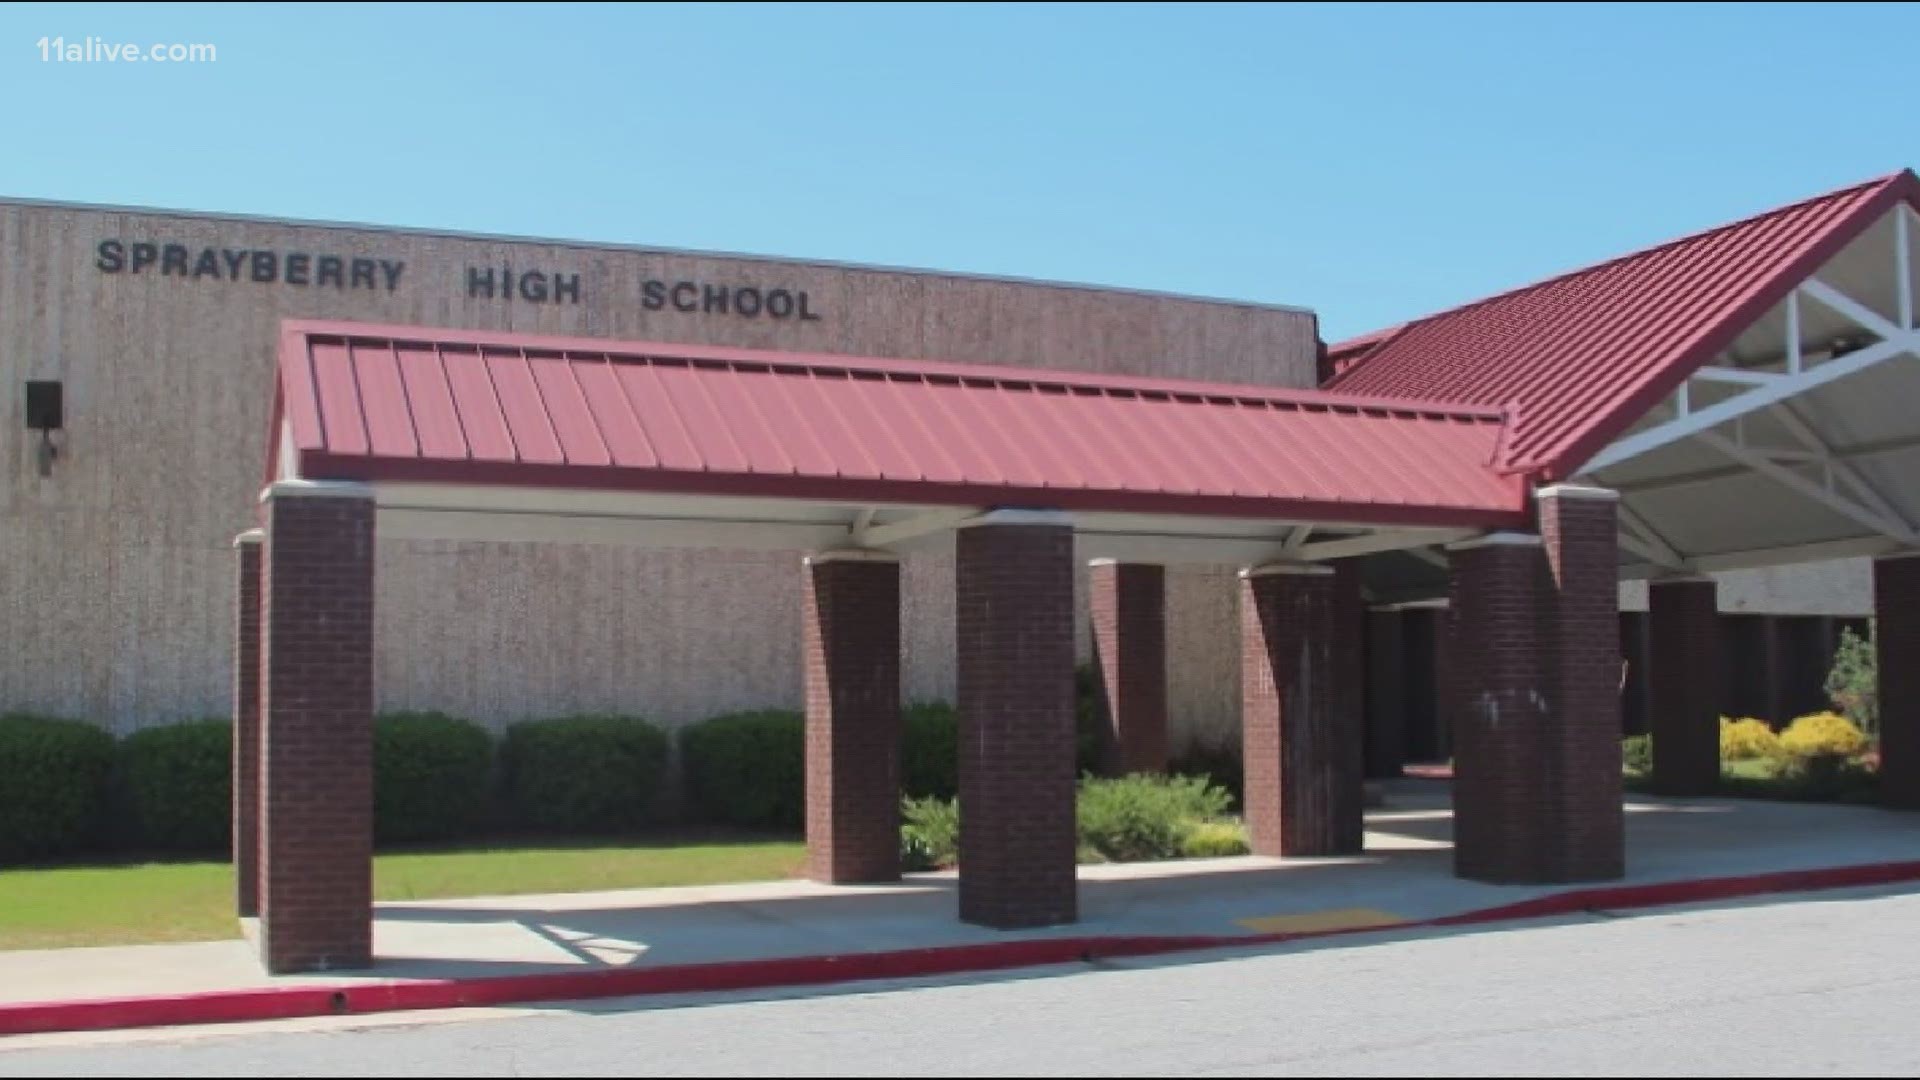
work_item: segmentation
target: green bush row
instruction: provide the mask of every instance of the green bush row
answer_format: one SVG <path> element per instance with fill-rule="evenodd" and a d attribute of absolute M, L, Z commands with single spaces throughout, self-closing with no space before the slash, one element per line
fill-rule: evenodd
<path fill-rule="evenodd" d="M 500 742 L 473 723 L 436 712 L 400 712 L 379 715 L 374 732 L 376 839 L 383 843 L 450 840 L 498 827 L 595 834 L 627 832 L 655 821 L 669 764 L 669 737 L 642 719 L 614 716 L 577 716 L 516 724 Z M 97 848 L 212 852 L 228 845 L 231 813 L 231 724 L 222 718 L 144 729 L 121 740 L 82 722 L 9 713 L 0 722 L 0 865 Z M 774 710 L 725 715 L 684 728 L 678 736 L 689 807 L 699 820 L 747 828 L 794 830 L 804 825 L 804 718 L 798 712 Z M 958 795 L 958 716 L 951 704 L 932 702 L 906 706 L 900 764 L 901 791 L 909 799 L 952 800 Z M 1206 776 L 1214 786 L 1238 793 L 1239 763 L 1226 752 L 1191 751 L 1174 769 Z M 1100 746 L 1089 676 L 1083 673 L 1079 685 L 1077 765 L 1083 775 L 1095 767 Z"/>
<path fill-rule="evenodd" d="M 381 842 L 439 841 L 462 837 L 499 825 L 565 832 L 616 833 L 651 822 L 667 765 L 668 739 L 657 727 L 633 717 L 573 716 L 514 725 L 496 752 L 494 738 L 477 724 L 436 713 L 390 713 L 376 718 L 373 747 L 375 836 Z M 144 729 L 117 741 L 110 734 L 78 721 L 10 713 L 0 719 L 0 833 L 0 865 L 100 848 L 210 852 L 225 849 L 230 841 L 232 732 L 224 718 Z"/>

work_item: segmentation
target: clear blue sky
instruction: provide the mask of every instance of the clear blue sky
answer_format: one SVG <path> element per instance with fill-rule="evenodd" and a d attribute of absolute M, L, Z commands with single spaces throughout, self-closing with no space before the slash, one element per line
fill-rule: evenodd
<path fill-rule="evenodd" d="M 290 8 L 10 5 L 0 10 L 1 194 L 705 248 L 1071 280 L 1313 306 L 1333 340 L 1920 161 L 1913 61 L 1920 7 L 1832 4 L 1622 7 L 1429 6 L 655 7 Z M 40 38 L 215 44 L 211 65 L 42 63 Z"/>

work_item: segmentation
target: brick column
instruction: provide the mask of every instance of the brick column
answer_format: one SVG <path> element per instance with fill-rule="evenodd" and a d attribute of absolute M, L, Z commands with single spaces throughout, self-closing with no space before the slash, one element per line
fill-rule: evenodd
<path fill-rule="evenodd" d="M 1035 511 L 994 511 L 960 527 L 956 544 L 956 650 L 961 744 L 959 770 L 961 808 L 959 906 L 962 920 L 1004 930 L 1065 923 L 1077 920 L 1075 797 L 1074 628 L 1074 563 L 1072 522 L 1065 515 Z"/>
<path fill-rule="evenodd" d="M 1331 602 L 1334 715 L 1338 752 L 1338 777 L 1351 780 L 1361 794 L 1363 808 L 1365 803 L 1367 679 L 1366 642 L 1367 615 L 1360 558 L 1334 560 Z"/>
<path fill-rule="evenodd" d="M 1244 803 L 1253 852 L 1271 856 L 1324 856 L 1357 853 L 1362 847 L 1363 785 L 1356 754 L 1347 753 L 1350 733 L 1342 723 L 1335 658 L 1334 571 L 1326 566 L 1276 565 L 1243 571 L 1241 589 Z"/>
<path fill-rule="evenodd" d="M 1877 560 L 1874 565 L 1875 634 L 1879 701 L 1881 798 L 1885 806 L 1901 809 L 1920 809 L 1920 556 Z"/>
<path fill-rule="evenodd" d="M 881 882 L 899 879 L 900 821 L 900 568 L 894 556 L 868 551 L 818 553 L 805 560 L 803 580 L 803 647 L 805 668 L 807 836 L 811 877 L 827 883 Z"/>
<path fill-rule="evenodd" d="M 237 914 L 244 919 L 259 914 L 259 817 L 261 629 L 261 556 L 264 531 L 257 529 L 241 533 L 234 541 L 237 566 L 232 724 L 232 761 L 231 854 L 236 877 Z"/>
<path fill-rule="evenodd" d="M 1381 610 L 1368 613 L 1366 646 L 1367 688 L 1365 699 L 1366 738 L 1365 742 L 1366 776 L 1375 779 L 1401 777 L 1406 759 L 1406 659 L 1402 615 L 1399 611 Z"/>
<path fill-rule="evenodd" d="M 1624 872 L 1624 820 L 1621 796 L 1616 506 L 1612 492 L 1561 485 L 1538 492 L 1541 535 L 1502 533 L 1453 546 L 1447 711 L 1453 717 L 1456 761 L 1454 789 L 1456 874 L 1465 878 L 1502 883 L 1559 883 L 1619 878 Z"/>
<path fill-rule="evenodd" d="M 1105 771 L 1111 774 L 1164 773 L 1167 762 L 1167 718 L 1168 704 L 1165 625 L 1165 568 L 1150 564 L 1121 564 L 1113 560 L 1095 560 L 1090 567 L 1091 630 L 1104 694 L 1107 728 L 1103 748 Z"/>
<path fill-rule="evenodd" d="M 1653 788 L 1657 794 L 1680 796 L 1709 795 L 1717 789 L 1720 773 L 1718 721 L 1722 683 L 1720 636 L 1716 583 L 1712 578 L 1654 582 L 1649 585 L 1650 687 L 1650 730 L 1653 736 Z"/>
<path fill-rule="evenodd" d="M 267 969 L 275 974 L 363 967 L 371 965 L 371 908 L 374 507 L 370 489 L 362 485 L 291 481 L 272 484 L 265 496 L 267 526 L 262 565 L 262 708 L 260 949 Z"/>

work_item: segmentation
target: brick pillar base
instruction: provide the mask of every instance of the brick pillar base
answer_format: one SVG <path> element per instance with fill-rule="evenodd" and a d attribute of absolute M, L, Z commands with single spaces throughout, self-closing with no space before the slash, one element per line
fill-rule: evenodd
<path fill-rule="evenodd" d="M 1874 567 L 1875 629 L 1878 679 L 1880 738 L 1880 782 L 1882 803 L 1891 808 L 1920 810 L 1920 557 L 1877 560 Z"/>
<path fill-rule="evenodd" d="M 1655 582 L 1649 587 L 1650 683 L 1650 727 L 1653 737 L 1653 790 L 1661 795 L 1696 796 L 1712 794 L 1718 787 L 1720 772 L 1718 716 L 1722 685 L 1717 585 L 1711 579 Z"/>
<path fill-rule="evenodd" d="M 371 965 L 372 723 L 374 508 L 370 490 L 362 485 L 282 482 L 268 489 L 262 578 L 263 620 L 260 949 L 267 969 L 274 974 L 365 967 Z"/>
<path fill-rule="evenodd" d="M 252 917 L 259 913 L 259 831 L 260 789 L 261 563 L 263 532 L 257 529 L 240 534 L 234 541 L 237 565 L 233 699 L 231 855 L 236 877 L 236 906 L 239 917 Z"/>
<path fill-rule="evenodd" d="M 1333 570 L 1316 566 L 1277 566 L 1244 571 L 1241 578 L 1244 804 L 1253 852 L 1270 856 L 1324 856 L 1356 853 L 1362 849 L 1363 787 L 1356 754 L 1346 752 L 1358 738 L 1343 725 L 1336 680 Z"/>
<path fill-rule="evenodd" d="M 1110 560 L 1098 560 L 1090 567 L 1090 601 L 1092 634 L 1102 685 L 1107 724 L 1103 742 L 1103 768 L 1111 775 L 1165 772 L 1167 761 L 1167 689 L 1164 567 L 1147 564 L 1120 564 Z"/>
<path fill-rule="evenodd" d="M 1367 615 L 1365 722 L 1366 726 L 1365 750 L 1366 760 L 1365 775 L 1376 780 L 1402 776 L 1406 757 L 1406 720 L 1407 676 L 1402 614 L 1396 611 L 1376 611 Z"/>
<path fill-rule="evenodd" d="M 1500 534 L 1453 547 L 1446 710 L 1455 724 L 1455 872 L 1463 878 L 1500 883 L 1559 883 L 1615 879 L 1625 873 L 1621 769 L 1615 503 L 1609 491 L 1553 486 L 1538 493 L 1542 535 Z"/>
<path fill-rule="evenodd" d="M 894 557 L 867 552 L 835 552 L 807 558 L 803 576 L 806 713 L 806 774 L 807 830 L 810 876 L 829 883 L 883 882 L 900 878 L 900 569 Z"/>
<path fill-rule="evenodd" d="M 958 530 L 956 558 L 956 640 L 960 743 L 960 796 L 959 907 L 962 920 L 1003 930 L 1066 923 L 1077 919 L 1075 797 L 1074 630 L 1074 532 L 1064 515 L 997 510 Z"/>

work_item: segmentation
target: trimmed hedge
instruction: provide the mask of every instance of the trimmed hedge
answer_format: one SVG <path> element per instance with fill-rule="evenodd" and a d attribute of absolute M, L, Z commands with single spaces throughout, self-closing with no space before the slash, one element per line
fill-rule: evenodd
<path fill-rule="evenodd" d="M 83 722 L 18 713 L 0 714 L 0 864 L 69 852 L 83 846 L 103 823 L 115 746 L 112 735 Z"/>
<path fill-rule="evenodd" d="M 678 736 L 690 807 L 704 820 L 748 828 L 799 829 L 805 824 L 805 720 L 803 714 L 789 710 L 762 710 L 722 715 L 684 728 Z"/>
<path fill-rule="evenodd" d="M 950 703 L 934 701 L 909 704 L 903 711 L 903 732 L 901 784 L 904 795 L 910 799 L 953 799 L 958 793 L 958 712 Z"/>
<path fill-rule="evenodd" d="M 134 842 L 152 849 L 201 852 L 230 851 L 232 808 L 232 724 L 228 719 L 206 719 L 142 729 L 127 736 L 119 745 L 121 795 L 125 800 Z"/>
<path fill-rule="evenodd" d="M 501 760 L 506 800 L 516 823 L 535 829 L 593 834 L 621 833 L 652 823 L 668 759 L 669 739 L 657 726 L 634 716 L 582 715 L 518 723 L 509 728 L 502 746 Z"/>
<path fill-rule="evenodd" d="M 375 718 L 373 739 L 375 837 L 380 842 L 446 840 L 472 834 L 487 823 L 493 786 L 494 748 L 492 736 L 477 724 L 437 712 L 397 712 L 382 714 Z"/>

